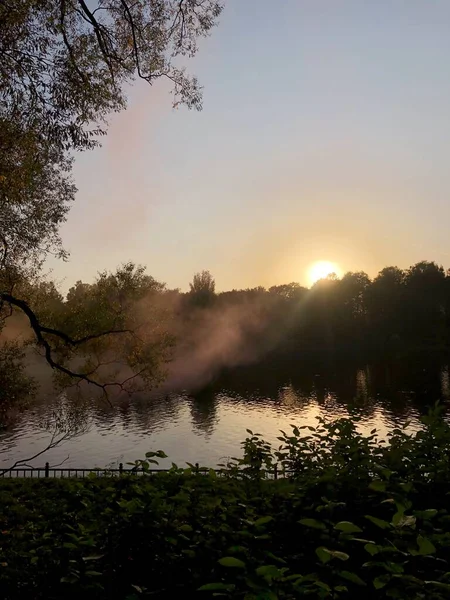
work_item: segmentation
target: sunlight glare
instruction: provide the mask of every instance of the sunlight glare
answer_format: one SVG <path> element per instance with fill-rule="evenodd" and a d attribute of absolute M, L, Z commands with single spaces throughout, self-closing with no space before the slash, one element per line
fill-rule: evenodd
<path fill-rule="evenodd" d="M 312 285 L 321 279 L 325 278 L 329 275 L 333 273 L 339 276 L 340 270 L 338 266 L 334 263 L 329 261 L 319 261 L 314 263 L 313 263 L 308 272 L 309 280 L 310 285 Z"/>

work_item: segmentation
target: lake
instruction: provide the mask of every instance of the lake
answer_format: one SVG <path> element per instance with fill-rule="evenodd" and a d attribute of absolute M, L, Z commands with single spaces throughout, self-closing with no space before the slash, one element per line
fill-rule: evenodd
<path fill-rule="evenodd" d="M 52 466 L 64 462 L 64 467 L 92 468 L 110 466 L 144 457 L 146 451 L 161 449 L 169 455 L 170 462 L 162 461 L 161 467 L 170 466 L 171 461 L 181 465 L 191 462 L 213 467 L 224 458 L 240 454 L 240 443 L 246 436 L 246 428 L 260 433 L 274 443 L 280 429 L 289 430 L 290 424 L 315 426 L 318 415 L 331 419 L 348 416 L 350 409 L 362 417 L 360 429 L 365 433 L 376 427 L 384 436 L 394 427 L 410 419 L 412 430 L 418 427 L 420 414 L 426 411 L 426 407 L 439 400 L 446 404 L 450 399 L 449 366 L 441 361 L 421 359 L 361 367 L 289 365 L 244 367 L 224 374 L 207 388 L 195 394 L 184 391 L 126 398 L 111 407 L 103 402 L 79 402 L 67 397 L 48 399 L 26 410 L 5 430 L 0 433 L 0 466 L 9 466 L 17 460 L 34 455 L 46 446 L 51 436 L 48 422 L 75 422 L 79 428 L 79 434 L 65 441 L 31 463 L 41 467 L 47 459 Z"/>

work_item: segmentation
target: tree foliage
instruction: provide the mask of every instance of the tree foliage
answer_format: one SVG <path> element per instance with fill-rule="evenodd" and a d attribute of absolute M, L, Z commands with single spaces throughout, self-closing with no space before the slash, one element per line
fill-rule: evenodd
<path fill-rule="evenodd" d="M 195 274 L 191 283 L 189 284 L 190 288 L 189 297 L 191 304 L 201 307 L 211 306 L 215 298 L 215 281 L 211 274 L 208 270 L 204 270 Z"/>
<path fill-rule="evenodd" d="M 263 288 L 225 292 L 218 295 L 217 302 L 219 307 L 251 305 L 258 309 L 263 308 L 264 318 L 262 325 L 263 337 L 272 341 L 272 356 L 277 354 L 286 357 L 369 361 L 375 359 L 399 356 L 418 351 L 444 352 L 450 348 L 450 277 L 442 267 L 433 262 L 423 261 L 405 270 L 394 267 L 386 267 L 372 281 L 365 272 L 348 272 L 340 279 L 335 276 L 319 280 L 309 290 L 294 283 L 270 287 L 268 291 Z"/>
<path fill-rule="evenodd" d="M 36 293 L 35 280 L 49 252 L 65 259 L 58 228 L 65 220 L 76 191 L 71 176 L 73 151 L 93 148 L 106 132 L 108 115 L 126 107 L 126 88 L 136 77 L 152 84 L 159 79 L 171 81 L 175 106 L 181 103 L 191 108 L 201 108 L 201 90 L 196 78 L 186 75 L 183 62 L 197 52 L 199 38 L 209 35 L 222 10 L 221 4 L 214 0 L 100 0 L 96 2 L 85 0 L 19 0 L 0 0 L 0 332 L 8 317 L 18 310 L 23 312 L 48 363 L 61 374 L 95 382 L 87 372 L 74 371 L 67 366 L 67 357 L 72 358 L 73 350 L 101 345 L 100 338 L 109 332 L 98 328 L 119 320 L 128 322 L 129 316 L 118 317 L 118 310 L 123 309 L 120 288 L 131 302 L 138 274 L 125 270 L 113 276 L 103 274 L 86 296 L 86 306 L 77 305 L 78 321 L 76 325 L 66 315 L 64 324 L 71 328 L 70 332 L 56 329 L 51 317 L 40 303 L 21 295 L 21 290 Z M 122 347 L 129 367 L 137 368 L 140 375 L 155 373 L 158 353 L 152 355 L 148 341 L 142 341 L 138 351 L 135 336 L 133 345 L 129 342 Z M 0 370 L 17 363 L 0 359 Z M 93 319 L 93 305 L 98 315 Z M 87 325 L 95 328 L 88 334 Z"/>
<path fill-rule="evenodd" d="M 111 112 L 123 109 L 126 105 L 125 85 L 137 77 L 152 83 L 160 78 L 166 78 L 174 84 L 175 104 L 181 102 L 198 109 L 201 105 L 201 95 L 197 80 L 186 75 L 177 57 L 193 56 L 197 50 L 198 38 L 207 35 L 216 22 L 221 10 L 221 4 L 213 0 L 135 0 L 103 0 L 92 2 L 85 0 L 58 0 L 54 2 L 27 0 L 17 2 L 3 0 L 0 4 L 0 52 L 2 59 L 0 66 L 0 94 L 3 118 L 20 121 L 27 128 L 34 129 L 37 122 L 44 137 L 59 148 L 87 148 L 96 143 L 96 138 L 105 131 L 105 119 Z"/>

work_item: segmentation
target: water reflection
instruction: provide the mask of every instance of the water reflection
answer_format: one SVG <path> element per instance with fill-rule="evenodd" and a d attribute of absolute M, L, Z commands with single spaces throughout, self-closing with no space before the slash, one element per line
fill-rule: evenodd
<path fill-rule="evenodd" d="M 69 455 L 66 465 L 79 467 L 102 466 L 115 462 L 133 460 L 143 456 L 149 449 L 164 449 L 174 461 L 182 464 L 186 461 L 215 465 L 222 457 L 236 455 L 247 428 L 257 430 L 274 442 L 280 429 L 288 427 L 290 423 L 315 425 L 318 415 L 333 418 L 349 415 L 349 409 L 363 417 L 362 430 L 378 427 L 385 434 L 392 427 L 411 419 L 415 427 L 419 417 L 435 400 L 450 401 L 450 385 L 449 366 L 422 360 L 417 362 L 382 364 L 353 369 L 334 366 L 323 368 L 300 368 L 296 365 L 242 368 L 226 374 L 207 389 L 191 397 L 187 392 L 126 398 L 111 407 L 103 403 L 83 402 L 74 396 L 67 396 L 63 401 L 49 400 L 24 413 L 6 430 L 0 433 L 0 463 L 7 466 L 19 458 L 30 456 L 45 445 L 50 433 L 42 425 L 53 418 L 58 407 L 60 423 L 70 418 L 80 420 L 79 434 L 59 448 L 53 449 L 45 458 L 56 464 Z"/>
<path fill-rule="evenodd" d="M 189 404 L 191 413 L 193 430 L 195 433 L 209 437 L 213 433 L 217 420 L 217 410 L 220 399 L 220 394 L 209 388 L 203 391 L 198 393 L 189 400 Z"/>
<path fill-rule="evenodd" d="M 450 379 L 449 366 L 447 365 L 443 367 L 442 366 L 441 375 L 441 394 L 443 398 L 447 400 L 450 399 Z"/>

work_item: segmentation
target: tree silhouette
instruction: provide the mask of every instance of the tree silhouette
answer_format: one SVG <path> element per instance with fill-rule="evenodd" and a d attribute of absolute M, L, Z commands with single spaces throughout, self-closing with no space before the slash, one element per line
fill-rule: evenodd
<path fill-rule="evenodd" d="M 194 275 L 193 280 L 190 284 L 189 300 L 192 305 L 200 307 L 206 307 L 210 306 L 214 303 L 216 295 L 215 292 L 215 281 L 211 274 L 208 270 L 204 270 Z"/>

